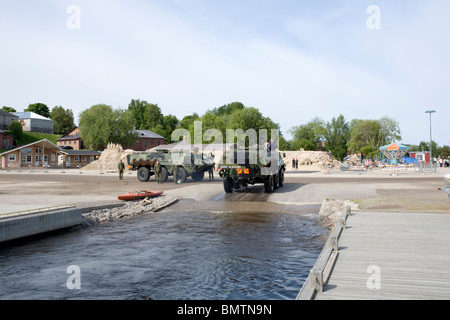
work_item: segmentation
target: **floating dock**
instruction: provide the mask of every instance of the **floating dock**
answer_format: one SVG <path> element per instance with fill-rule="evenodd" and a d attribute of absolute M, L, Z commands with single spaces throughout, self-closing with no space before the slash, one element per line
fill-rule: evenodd
<path fill-rule="evenodd" d="M 333 233 L 298 296 L 298 300 L 436 300 L 450 300 L 450 267 L 450 213 L 416 212 L 368 212 L 356 211 L 347 216 L 343 214 L 341 220 L 336 223 Z"/>

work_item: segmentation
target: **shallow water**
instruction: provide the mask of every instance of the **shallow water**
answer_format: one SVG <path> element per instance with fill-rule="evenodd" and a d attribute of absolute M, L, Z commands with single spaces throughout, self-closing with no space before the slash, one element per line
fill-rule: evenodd
<path fill-rule="evenodd" d="M 262 300 L 295 299 L 304 281 L 322 249 L 327 228 L 319 223 L 316 214 L 319 209 L 311 207 L 298 207 L 300 211 L 293 213 L 273 213 L 239 212 L 215 210 L 194 211 L 168 210 L 88 228 L 79 227 L 29 239 L 3 244 L 0 248 L 0 299 L 144 299 L 173 300 L 210 299 L 215 300 L 258 299 Z M 79 266 L 79 289 L 70 290 L 66 285 L 72 274 L 67 272 L 67 268 L 73 265 Z"/>

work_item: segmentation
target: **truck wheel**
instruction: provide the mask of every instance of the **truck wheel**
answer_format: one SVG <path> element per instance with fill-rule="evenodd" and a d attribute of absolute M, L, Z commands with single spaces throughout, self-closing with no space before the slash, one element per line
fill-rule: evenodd
<path fill-rule="evenodd" d="M 191 177 L 193 181 L 198 182 L 202 181 L 204 178 L 204 172 L 196 172 L 192 173 Z"/>
<path fill-rule="evenodd" d="M 140 167 L 142 168 L 139 168 L 137 173 L 137 177 L 140 182 L 148 182 L 148 181 L 150 177 L 150 173 L 149 169 L 145 167 Z"/>
<path fill-rule="evenodd" d="M 233 191 L 233 180 L 231 178 L 227 178 L 223 181 L 224 187 L 224 189 L 226 193 L 232 193 Z"/>
<path fill-rule="evenodd" d="M 274 189 L 278 189 L 279 187 L 279 175 L 277 174 L 273 176 L 274 182 Z"/>
<path fill-rule="evenodd" d="M 284 171 L 285 170 L 281 169 L 278 176 L 279 176 L 279 185 L 281 188 L 284 184 Z"/>
<path fill-rule="evenodd" d="M 163 167 L 161 167 L 161 180 L 162 182 L 166 182 L 168 179 L 168 172 L 167 168 Z"/>
<path fill-rule="evenodd" d="M 183 183 L 185 182 L 187 178 L 187 174 L 186 170 L 182 167 L 179 167 L 178 170 L 178 175 L 177 177 L 180 182 Z"/>
<path fill-rule="evenodd" d="M 266 193 L 272 193 L 274 190 L 274 176 L 268 176 L 265 180 L 264 184 L 264 188 Z"/>

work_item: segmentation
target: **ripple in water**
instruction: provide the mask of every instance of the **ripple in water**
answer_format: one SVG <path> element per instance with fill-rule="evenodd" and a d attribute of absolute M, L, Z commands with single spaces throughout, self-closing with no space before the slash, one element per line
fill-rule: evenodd
<path fill-rule="evenodd" d="M 276 213 L 240 213 L 224 211 L 189 212 L 183 211 L 165 211 L 84 229 L 80 227 L 18 242 L 5 244 L 0 248 L 0 299 L 96 299 L 217 300 L 257 299 L 262 300 L 295 299 L 301 287 L 323 246 L 327 228 L 319 224 L 313 213 L 305 212 L 300 214 Z M 66 268 L 76 264 L 80 269 L 80 290 L 69 290 L 66 285 L 69 275 Z"/>

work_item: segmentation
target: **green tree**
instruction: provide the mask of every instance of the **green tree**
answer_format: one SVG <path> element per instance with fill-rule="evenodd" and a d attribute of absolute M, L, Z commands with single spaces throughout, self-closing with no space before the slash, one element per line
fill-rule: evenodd
<path fill-rule="evenodd" d="M 438 147 L 437 153 L 439 156 L 445 159 L 446 159 L 450 158 L 450 146 L 446 145 L 439 148 Z"/>
<path fill-rule="evenodd" d="M 161 125 L 164 129 L 164 117 L 162 113 L 160 108 L 155 104 L 148 104 L 145 106 L 144 117 L 144 129 L 146 129 L 154 131 L 155 128 L 159 125 Z"/>
<path fill-rule="evenodd" d="M 339 160 L 343 159 L 347 154 L 347 144 L 350 138 L 350 126 L 345 120 L 344 116 L 342 114 L 337 118 L 333 117 L 331 122 L 327 123 L 326 128 L 326 132 L 325 136 L 327 149 L 331 150 L 334 157 Z"/>
<path fill-rule="evenodd" d="M 50 118 L 50 111 L 47 105 L 42 103 L 36 103 L 32 104 L 29 104 L 28 108 L 24 110 L 26 111 L 24 112 L 33 112 L 47 118 Z"/>
<path fill-rule="evenodd" d="M 114 109 L 110 106 L 102 104 L 97 104 L 83 111 L 80 115 L 80 129 L 85 145 L 90 147 L 92 149 L 98 149 L 103 146 L 105 148 L 109 142 L 116 143 L 125 145 L 129 145 L 136 136 L 133 132 L 135 118 L 131 112 L 118 109 Z"/>
<path fill-rule="evenodd" d="M 418 151 L 430 151 L 430 142 L 421 141 L 419 144 L 418 149 Z M 432 144 L 432 153 L 433 157 L 439 155 L 438 146 L 437 144 L 433 139 Z"/>
<path fill-rule="evenodd" d="M 55 106 L 50 113 L 50 117 L 54 122 L 54 133 L 57 134 L 63 134 L 68 131 L 74 127 L 74 118 L 73 113 L 71 109 L 65 109 L 61 106 Z"/>
<path fill-rule="evenodd" d="M 373 157 L 377 156 L 379 153 L 379 147 L 393 142 L 393 141 L 401 139 L 399 125 L 397 121 L 388 117 L 384 117 L 378 120 L 352 120 L 350 127 L 351 127 L 351 136 L 348 145 L 349 149 L 353 152 L 360 152 L 362 156 Z"/>
<path fill-rule="evenodd" d="M 16 140 L 20 140 L 22 137 L 23 133 L 23 129 L 21 123 L 17 121 L 12 121 L 9 126 L 9 129 L 12 134 L 16 139 Z"/>
<path fill-rule="evenodd" d="M 293 137 L 292 144 L 292 148 L 298 150 L 302 148 L 305 150 L 314 151 L 318 149 L 321 144 L 321 139 L 324 139 L 326 132 L 326 125 L 324 121 L 318 117 L 314 118 L 314 119 L 303 125 L 293 127 L 290 131 Z"/>
<path fill-rule="evenodd" d="M 211 112 L 216 115 L 219 116 L 231 115 L 231 114 L 237 110 L 241 110 L 245 108 L 245 106 L 240 102 L 232 102 L 234 103 L 227 104 L 217 108 L 214 108 Z"/>
<path fill-rule="evenodd" d="M 149 103 L 145 101 L 137 100 L 132 99 L 128 106 L 127 110 L 131 112 L 133 116 L 135 121 L 135 125 L 136 129 L 141 130 L 147 129 L 145 124 L 145 120 L 144 120 L 146 108 Z"/>
<path fill-rule="evenodd" d="M 3 106 L 2 109 L 4 111 L 12 113 L 13 112 L 17 112 L 14 108 L 6 106 Z"/>
<path fill-rule="evenodd" d="M 169 143 L 173 142 L 171 140 L 171 138 L 172 132 L 176 129 L 179 123 L 179 121 L 177 117 L 169 114 L 170 115 L 164 116 L 164 129 L 166 133 L 164 136 L 168 142 Z"/>

